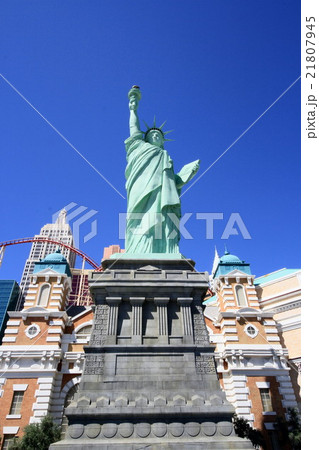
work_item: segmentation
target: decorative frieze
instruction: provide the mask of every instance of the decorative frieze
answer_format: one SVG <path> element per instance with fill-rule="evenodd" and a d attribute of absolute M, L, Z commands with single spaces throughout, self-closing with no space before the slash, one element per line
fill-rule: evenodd
<path fill-rule="evenodd" d="M 105 304 L 100 304 L 96 306 L 95 312 L 95 316 L 92 334 L 91 335 L 90 345 L 95 346 L 101 346 L 105 345 L 108 332 L 109 309 L 109 305 Z"/>
<path fill-rule="evenodd" d="M 207 437 L 212 439 L 212 436 L 219 436 L 218 441 L 223 437 L 234 435 L 233 424 L 225 421 L 213 422 L 208 420 L 200 422 L 194 421 L 182 422 L 180 421 L 168 424 L 165 422 L 154 422 L 150 423 L 146 421 L 139 423 L 128 422 L 117 424 L 115 421 L 102 424 L 97 423 L 83 424 L 75 424 L 70 426 L 66 438 L 66 443 L 74 440 L 78 441 L 90 439 L 98 439 L 102 446 L 106 445 L 108 440 L 123 442 L 126 438 L 130 442 L 131 438 L 141 438 L 142 440 L 146 438 L 151 438 L 155 445 L 162 445 L 166 441 L 179 443 L 181 438 L 203 438 L 203 445 L 207 441 Z"/>
<path fill-rule="evenodd" d="M 202 306 L 200 302 L 200 300 L 194 300 L 192 304 L 193 327 L 194 333 L 194 338 L 195 344 L 200 345 L 209 345 L 209 339 L 207 330 L 204 318 Z"/>
<path fill-rule="evenodd" d="M 196 372 L 199 373 L 205 373 L 203 374 L 210 373 L 216 373 L 215 362 L 212 355 L 202 354 L 199 353 L 195 355 Z"/>
<path fill-rule="evenodd" d="M 96 355 L 88 354 L 87 356 L 86 354 L 85 365 L 84 374 L 87 375 L 101 375 L 103 374 L 104 364 L 104 356 L 105 355 L 101 354 Z"/>

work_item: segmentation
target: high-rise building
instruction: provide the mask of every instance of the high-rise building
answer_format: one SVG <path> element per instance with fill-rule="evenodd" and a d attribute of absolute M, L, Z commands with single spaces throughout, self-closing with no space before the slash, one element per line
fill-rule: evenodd
<path fill-rule="evenodd" d="M 22 305 L 26 291 L 30 283 L 30 278 L 33 272 L 34 264 L 48 255 L 55 252 L 57 248 L 57 244 L 46 242 L 33 242 L 29 256 L 26 261 L 20 284 L 20 288 L 21 290 L 18 308 Z M 64 208 L 60 212 L 56 222 L 44 225 L 41 229 L 39 234 L 34 236 L 34 238 L 47 238 L 62 242 L 70 246 L 74 246 L 74 242 L 71 228 L 66 219 L 67 212 Z M 75 262 L 76 254 L 69 249 L 61 246 L 61 252 L 68 261 L 70 268 L 74 268 Z"/>
<path fill-rule="evenodd" d="M 18 283 L 14 280 L 0 280 L 0 343 L 2 339 L 8 318 L 7 310 L 8 311 L 15 309 L 16 305 L 19 295 L 19 287 Z"/>

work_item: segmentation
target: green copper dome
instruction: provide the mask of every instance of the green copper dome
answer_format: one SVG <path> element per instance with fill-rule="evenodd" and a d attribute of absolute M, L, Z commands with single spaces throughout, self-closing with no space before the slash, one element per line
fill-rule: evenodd
<path fill-rule="evenodd" d="M 63 254 L 62 254 L 60 249 L 57 250 L 57 251 L 53 253 L 46 256 L 42 261 L 43 262 L 50 263 L 48 262 L 53 262 L 57 263 L 58 262 L 62 263 L 66 263 L 67 261 Z"/>
<path fill-rule="evenodd" d="M 220 262 L 223 263 L 243 263 L 243 261 L 242 261 L 235 255 L 230 254 L 229 252 L 225 252 L 225 254 L 220 258 Z"/>
<path fill-rule="evenodd" d="M 35 263 L 33 273 L 37 273 L 47 268 L 51 269 L 59 273 L 66 274 L 71 277 L 71 273 L 69 265 L 64 255 L 62 254 L 60 249 L 57 250 L 57 251 L 53 253 L 48 255 L 40 261 Z"/>
<path fill-rule="evenodd" d="M 235 255 L 230 254 L 226 248 L 225 249 L 225 254 L 219 259 L 216 271 L 215 272 L 213 277 L 215 278 L 221 275 L 225 275 L 235 270 L 239 270 L 245 273 L 250 274 L 251 274 L 250 267 L 250 265 L 241 260 Z"/>

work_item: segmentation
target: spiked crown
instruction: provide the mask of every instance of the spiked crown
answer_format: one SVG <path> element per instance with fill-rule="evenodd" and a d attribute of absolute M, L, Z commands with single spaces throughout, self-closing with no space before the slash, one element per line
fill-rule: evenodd
<path fill-rule="evenodd" d="M 159 131 L 162 135 L 164 139 L 164 141 L 172 141 L 172 139 L 166 139 L 165 136 L 166 135 L 174 130 L 164 131 L 162 129 L 166 123 L 166 121 L 164 121 L 162 125 L 158 127 L 156 125 L 156 120 L 154 116 L 154 119 L 153 126 L 150 127 L 144 120 L 144 123 L 147 129 L 144 133 L 144 135 L 145 139 L 147 135 L 150 131 L 155 130 Z"/>

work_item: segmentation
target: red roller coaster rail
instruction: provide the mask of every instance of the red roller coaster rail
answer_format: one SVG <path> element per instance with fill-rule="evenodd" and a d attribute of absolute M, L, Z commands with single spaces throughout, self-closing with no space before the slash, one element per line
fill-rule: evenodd
<path fill-rule="evenodd" d="M 35 238 L 33 237 L 29 237 L 31 238 L 24 238 L 6 241 L 4 242 L 0 242 L 0 251 L 2 246 L 4 248 L 11 245 L 13 245 L 26 243 L 39 242 L 46 242 L 51 243 L 62 246 L 70 250 L 78 255 L 82 258 L 95 269 L 95 270 L 100 271 L 102 270 L 101 266 L 97 263 L 90 257 L 86 254 L 80 250 L 76 248 L 57 240 L 52 239 L 48 238 L 43 238 L 39 237 Z"/>

